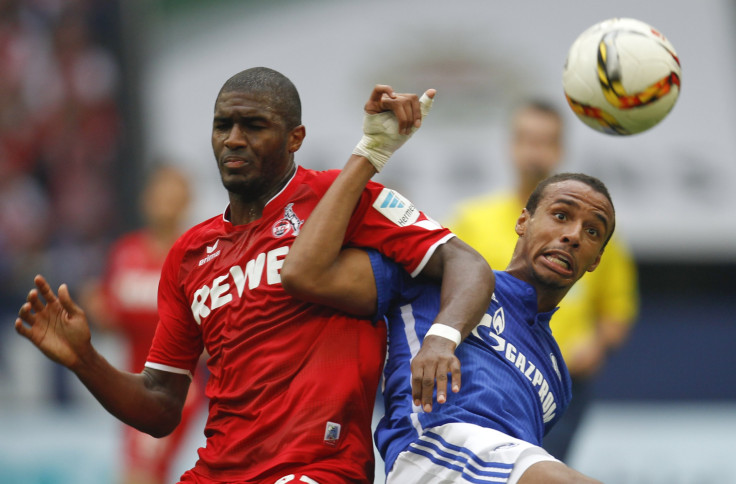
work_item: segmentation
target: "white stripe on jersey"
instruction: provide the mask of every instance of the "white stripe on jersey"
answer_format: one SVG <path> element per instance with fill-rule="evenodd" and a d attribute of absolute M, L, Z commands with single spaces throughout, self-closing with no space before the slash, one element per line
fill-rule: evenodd
<path fill-rule="evenodd" d="M 429 249 L 425 254 L 423 258 L 419 264 L 410 275 L 413 278 L 420 274 L 431 257 L 436 249 L 440 246 L 456 236 L 456 235 L 452 233 L 447 235 L 432 245 Z"/>
<path fill-rule="evenodd" d="M 403 326 L 411 356 L 410 361 L 414 359 L 421 347 L 415 326 L 415 322 L 412 305 L 408 304 L 400 307 L 401 314 L 401 318 L 404 324 Z M 422 406 L 417 406 L 412 402 L 413 417 L 418 412 L 423 412 Z M 414 419 L 415 428 L 419 424 L 418 420 Z M 421 426 L 417 428 L 418 433 L 421 434 Z"/>
<path fill-rule="evenodd" d="M 193 378 L 192 373 L 188 370 L 178 368 L 170 366 L 157 363 L 150 362 L 146 362 L 143 366 L 154 369 L 173 373 L 186 375 L 191 379 Z"/>

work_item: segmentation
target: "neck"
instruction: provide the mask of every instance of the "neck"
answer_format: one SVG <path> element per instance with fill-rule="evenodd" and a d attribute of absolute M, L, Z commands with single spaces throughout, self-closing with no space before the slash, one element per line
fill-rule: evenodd
<path fill-rule="evenodd" d="M 296 165 L 292 164 L 289 170 L 279 179 L 265 192 L 254 200 L 246 199 L 237 193 L 229 192 L 230 210 L 230 222 L 234 225 L 242 225 L 250 223 L 261 218 L 265 206 L 275 195 L 281 191 L 295 173 L 296 169 Z"/>
<path fill-rule="evenodd" d="M 531 272 L 527 266 L 513 257 L 505 271 L 514 277 L 531 285 L 535 290 L 537 298 L 537 308 L 538 312 L 548 312 L 556 308 L 568 292 L 571 287 L 566 287 L 552 286 L 541 281 Z"/>

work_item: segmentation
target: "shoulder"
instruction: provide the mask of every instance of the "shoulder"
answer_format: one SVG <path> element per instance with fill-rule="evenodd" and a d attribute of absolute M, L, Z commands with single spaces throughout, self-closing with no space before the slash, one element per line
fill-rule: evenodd
<path fill-rule="evenodd" d="M 333 169 L 320 171 L 308 169 L 300 166 L 298 175 L 299 177 L 298 184 L 302 185 L 306 185 L 310 187 L 315 191 L 322 193 L 326 192 L 340 173 L 343 170 L 337 169 Z M 382 184 L 372 180 L 368 182 L 367 187 L 370 190 L 380 190 L 386 187 Z"/>
<path fill-rule="evenodd" d="M 297 176 L 298 177 L 297 182 L 300 185 L 306 185 L 318 190 L 326 191 L 342 170 L 335 169 L 320 171 L 306 168 L 299 166 Z"/>
<path fill-rule="evenodd" d="M 170 255 L 176 253 L 183 253 L 193 247 L 200 247 L 205 243 L 216 237 L 224 232 L 225 220 L 224 222 L 223 214 L 219 214 L 194 226 L 185 231 L 174 243 L 170 251 Z"/>

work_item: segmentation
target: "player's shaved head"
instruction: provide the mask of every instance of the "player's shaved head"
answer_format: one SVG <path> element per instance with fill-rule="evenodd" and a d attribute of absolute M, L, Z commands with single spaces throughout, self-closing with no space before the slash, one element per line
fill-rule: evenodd
<path fill-rule="evenodd" d="M 240 72 L 234 75 L 225 82 L 218 94 L 218 99 L 224 92 L 239 92 L 257 94 L 273 108 L 275 112 L 279 113 L 285 122 L 288 130 L 301 124 L 301 104 L 298 92 L 293 83 L 284 75 L 272 69 L 264 67 L 255 67 Z"/>

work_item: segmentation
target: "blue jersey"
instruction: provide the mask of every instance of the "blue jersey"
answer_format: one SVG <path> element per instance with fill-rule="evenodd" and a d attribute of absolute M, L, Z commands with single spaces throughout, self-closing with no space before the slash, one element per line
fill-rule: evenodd
<path fill-rule="evenodd" d="M 389 470 L 400 452 L 406 449 L 425 429 L 453 422 L 464 422 L 494 429 L 536 445 L 541 445 L 542 438 L 562 414 L 571 399 L 570 377 L 548 324 L 554 311 L 538 314 L 536 292 L 533 287 L 505 272 L 495 271 L 496 281 L 493 299 L 482 321 L 456 350 L 462 368 L 462 386 L 459 393 L 448 392 L 447 404 L 435 404 L 431 413 L 426 413 L 412 402 L 410 364 L 439 310 L 440 302 L 440 287 L 436 284 L 414 279 L 397 264 L 374 251 L 369 251 L 378 291 L 378 312 L 385 315 L 389 323 L 389 340 L 388 357 L 384 372 L 384 390 L 385 414 L 375 432 L 376 444 Z"/>

